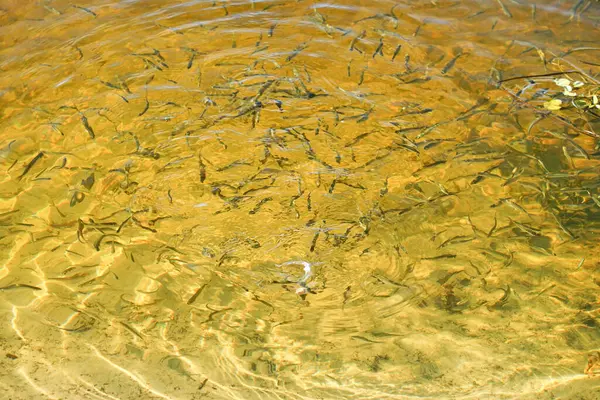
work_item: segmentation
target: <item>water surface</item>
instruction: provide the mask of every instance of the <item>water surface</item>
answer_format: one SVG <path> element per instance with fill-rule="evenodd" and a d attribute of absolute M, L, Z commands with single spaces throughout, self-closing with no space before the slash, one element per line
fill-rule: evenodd
<path fill-rule="evenodd" d="M 600 3 L 593 1 L 273 1 L 81 1 L 4 1 L 0 5 L 0 190 L 0 387 L 9 399 L 405 399 L 598 398 L 598 378 L 584 374 L 588 353 L 598 349 L 600 192 L 599 109 L 576 107 L 554 78 L 582 81 L 576 96 L 593 102 L 600 62 Z M 551 99 L 559 100 L 560 110 L 552 110 Z"/>

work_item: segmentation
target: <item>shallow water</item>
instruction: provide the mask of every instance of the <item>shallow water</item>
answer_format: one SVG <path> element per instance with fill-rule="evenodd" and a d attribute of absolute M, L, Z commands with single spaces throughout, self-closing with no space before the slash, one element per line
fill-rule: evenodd
<path fill-rule="evenodd" d="M 0 339 L 0 387 L 9 399 L 404 399 L 599 398 L 600 378 L 583 374 L 589 352 L 598 349 L 600 194 L 599 110 L 577 110 L 552 79 L 563 77 L 585 83 L 578 93 L 592 94 L 598 88 L 600 3 L 593 1 L 343 1 L 325 3 L 302 1 L 145 1 L 21 2 L 6 0 L 0 3 Z M 563 109 L 551 111 L 543 106 L 552 98 L 562 99 Z"/>

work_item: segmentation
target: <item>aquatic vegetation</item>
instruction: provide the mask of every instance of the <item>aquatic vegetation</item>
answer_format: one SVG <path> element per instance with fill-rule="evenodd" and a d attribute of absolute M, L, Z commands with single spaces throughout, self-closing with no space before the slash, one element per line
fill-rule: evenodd
<path fill-rule="evenodd" d="M 597 109 L 600 110 L 600 103 L 599 99 L 600 91 L 600 85 L 594 83 L 586 85 L 583 81 L 572 81 L 566 78 L 554 79 L 555 84 L 562 89 L 562 94 L 566 97 L 565 101 L 555 98 L 543 104 L 548 110 L 555 111 L 564 108 L 563 104 L 570 104 L 577 108 L 585 111 Z"/>

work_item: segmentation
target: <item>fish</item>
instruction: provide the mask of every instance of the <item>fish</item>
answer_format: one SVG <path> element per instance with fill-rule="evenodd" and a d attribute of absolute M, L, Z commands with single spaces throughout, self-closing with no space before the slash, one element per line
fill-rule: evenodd
<path fill-rule="evenodd" d="M 267 45 L 255 49 L 251 54 L 253 55 L 260 52 L 267 50 L 270 47 Z"/>
<path fill-rule="evenodd" d="M 76 5 L 72 5 L 72 7 L 79 9 L 95 17 L 96 19 L 97 15 L 97 14 L 89 9 L 81 6 Z"/>
<path fill-rule="evenodd" d="M 577 14 L 578 9 L 583 5 L 585 0 L 579 0 L 572 8 L 570 14 L 569 21 L 573 20 Z"/>
<path fill-rule="evenodd" d="M 191 56 L 190 57 L 187 65 L 187 69 L 191 69 L 193 65 L 193 62 L 195 58 L 196 54 L 196 52 L 192 52 Z"/>
<path fill-rule="evenodd" d="M 363 190 L 367 190 L 368 189 L 359 184 L 354 184 L 347 182 L 343 180 L 339 180 L 335 181 L 339 184 L 341 184 L 347 186 L 351 188 Z"/>
<path fill-rule="evenodd" d="M 357 136 L 352 140 L 350 142 L 346 143 L 344 147 L 350 147 L 356 144 L 360 141 L 373 133 L 375 131 L 370 131 L 361 134 Z"/>
<path fill-rule="evenodd" d="M 201 383 L 197 390 L 200 391 L 203 389 L 208 381 L 208 378 L 205 378 Z"/>
<path fill-rule="evenodd" d="M 382 189 L 381 188 L 379 194 L 381 198 L 382 197 L 385 196 L 388 192 L 388 178 L 386 178 L 384 182 L 384 185 Z"/>
<path fill-rule="evenodd" d="M 136 336 L 141 339 L 144 340 L 143 336 L 138 331 L 127 324 L 121 321 L 119 321 L 119 325 L 120 324 Z"/>
<path fill-rule="evenodd" d="M 358 41 L 366 36 L 366 30 L 364 30 L 351 41 L 349 50 L 351 51 L 355 50 L 362 54 L 362 52 L 360 49 L 356 48 L 356 44 Z"/>
<path fill-rule="evenodd" d="M 95 135 L 94 131 L 90 125 L 86 116 L 82 114 L 81 115 L 81 121 L 85 129 L 89 135 L 91 139 L 95 139 Z"/>
<path fill-rule="evenodd" d="M 498 3 L 503 13 L 509 18 L 513 18 L 512 14 L 511 13 L 507 7 L 504 4 L 501 0 L 497 0 Z"/>
<path fill-rule="evenodd" d="M 420 259 L 424 260 L 434 260 L 450 258 L 455 258 L 458 256 L 455 254 L 441 254 L 441 255 L 430 257 L 426 257 Z"/>
<path fill-rule="evenodd" d="M 351 293 L 351 286 L 347 286 L 343 294 L 342 309 L 343 309 L 345 305 L 350 298 L 352 294 Z"/>
<path fill-rule="evenodd" d="M 471 241 L 475 239 L 475 237 L 462 235 L 458 235 L 446 240 L 438 246 L 438 249 L 442 249 L 441 248 L 451 244 L 458 243 L 462 243 Z"/>
<path fill-rule="evenodd" d="M 31 168 L 46 154 L 42 151 L 40 151 L 25 167 L 23 172 L 18 178 L 19 182 L 31 169 Z"/>
<path fill-rule="evenodd" d="M 145 102 L 145 106 L 143 110 L 138 114 L 138 116 L 142 116 L 143 115 L 148 111 L 149 107 L 149 102 L 146 96 Z"/>
<path fill-rule="evenodd" d="M 249 214 L 255 214 L 259 211 L 262 206 L 268 202 L 273 200 L 273 198 L 272 197 L 268 197 L 259 201 L 255 207 L 250 211 L 249 210 Z"/>
<path fill-rule="evenodd" d="M 360 77 L 358 84 L 359 86 L 362 85 L 362 84 L 364 80 L 365 73 L 368 68 L 369 67 L 365 67 L 361 72 Z"/>
<path fill-rule="evenodd" d="M 422 23 L 418 26 L 413 34 L 413 37 L 416 37 L 419 33 L 421 29 L 425 24 L 424 22 Z"/>
<path fill-rule="evenodd" d="M 494 219 L 494 223 L 492 227 L 487 234 L 487 237 L 491 237 L 495 230 L 496 230 L 497 226 L 497 218 L 495 215 Z"/>
<path fill-rule="evenodd" d="M 203 183 L 206 179 L 206 167 L 204 163 L 200 154 L 198 155 L 199 165 L 199 170 L 200 182 Z"/>
<path fill-rule="evenodd" d="M 0 286 L 0 291 L 16 289 L 21 288 L 26 288 L 34 290 L 42 290 L 42 288 L 35 286 L 27 284 L 22 284 L 16 283 L 18 284 L 12 284 L 7 286 L 1 287 Z"/>
<path fill-rule="evenodd" d="M 318 239 L 320 234 L 320 230 L 318 231 L 317 231 L 313 237 L 312 242 L 311 240 L 310 252 L 314 252 L 316 245 Z"/>
<path fill-rule="evenodd" d="M 204 284 L 199 288 L 195 291 L 195 292 L 189 299 L 187 302 L 187 305 L 191 305 L 197 298 L 202 292 L 207 285 L 208 284 Z"/>
<path fill-rule="evenodd" d="M 293 50 L 290 55 L 286 58 L 286 62 L 290 62 L 292 60 L 305 49 L 309 46 L 308 45 L 307 43 L 302 43 Z"/>
<path fill-rule="evenodd" d="M 350 337 L 353 339 L 354 339 L 370 343 L 384 343 L 380 341 L 375 341 L 362 336 L 354 335 Z"/>
<path fill-rule="evenodd" d="M 458 59 L 459 58 L 465 54 L 465 53 L 460 52 L 460 53 L 456 55 L 442 68 L 441 73 L 444 74 L 445 74 L 450 71 L 449 70 L 453 68 L 455 64 Z"/>
<path fill-rule="evenodd" d="M 100 80 L 101 83 L 110 88 L 120 90 L 121 88 L 117 85 L 110 82 Z"/>
<path fill-rule="evenodd" d="M 337 182 L 337 178 L 333 180 L 328 190 L 328 193 L 331 194 L 332 194 Z"/>
<path fill-rule="evenodd" d="M 384 56 L 383 53 L 383 38 L 381 38 L 378 46 L 373 54 L 372 58 L 374 59 L 377 54 L 381 54 L 379 55 Z"/>
<path fill-rule="evenodd" d="M 396 56 L 400 53 L 402 46 L 401 44 L 397 46 L 395 50 L 391 59 L 392 63 L 395 60 Z"/>

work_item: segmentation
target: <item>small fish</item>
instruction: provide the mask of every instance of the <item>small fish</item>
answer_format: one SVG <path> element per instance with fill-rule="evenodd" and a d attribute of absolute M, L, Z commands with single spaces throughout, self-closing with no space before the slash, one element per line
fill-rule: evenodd
<path fill-rule="evenodd" d="M 119 322 L 122 326 L 128 330 L 136 336 L 141 339 L 144 340 L 143 336 L 135 329 L 123 322 L 119 321 Z"/>
<path fill-rule="evenodd" d="M 148 59 L 142 57 L 142 60 L 146 66 L 146 68 L 153 68 L 159 71 L 163 71 L 163 68 L 162 68 L 155 63 Z"/>
<path fill-rule="evenodd" d="M 487 11 L 482 10 L 482 11 L 475 12 L 475 13 L 468 16 L 467 18 L 473 18 L 482 14 L 486 12 Z"/>
<path fill-rule="evenodd" d="M 497 219 L 495 215 L 494 219 L 494 223 L 492 227 L 487 234 L 488 237 L 491 237 L 494 231 L 496 230 L 497 226 Z"/>
<path fill-rule="evenodd" d="M 455 56 L 445 65 L 441 71 L 442 74 L 445 74 L 450 71 L 449 70 L 453 68 L 455 64 L 458 59 L 459 58 L 465 54 L 461 52 Z"/>
<path fill-rule="evenodd" d="M 290 62 L 293 59 L 301 52 L 308 47 L 308 44 L 307 43 L 303 43 L 296 47 L 292 52 L 286 59 L 286 62 Z"/>
<path fill-rule="evenodd" d="M 379 195 L 380 193 L 380 197 L 381 197 L 385 196 L 388 192 L 388 179 L 387 177 L 384 183 L 384 187 L 381 189 L 380 190 Z"/>
<path fill-rule="evenodd" d="M 458 235 L 449 239 L 448 239 L 439 245 L 438 248 L 439 249 L 448 245 L 456 243 L 462 243 L 471 241 L 475 239 L 474 237 L 462 235 Z"/>
<path fill-rule="evenodd" d="M 203 183 L 206 179 L 206 167 L 204 163 L 203 162 L 201 155 L 199 153 L 198 157 L 199 161 L 199 166 L 200 182 Z"/>
<path fill-rule="evenodd" d="M 91 9 L 86 8 L 76 5 L 72 5 L 72 7 L 79 9 L 95 17 L 96 19 L 97 15 L 97 14 L 90 10 Z"/>
<path fill-rule="evenodd" d="M 317 231 L 313 237 L 310 248 L 310 252 L 314 252 L 316 245 L 318 239 L 320 234 L 320 231 Z"/>
<path fill-rule="evenodd" d="M 350 147 L 356 144 L 360 141 L 368 136 L 374 132 L 372 131 L 368 131 L 370 132 L 366 132 L 357 136 L 351 141 L 346 144 L 345 147 Z"/>
<path fill-rule="evenodd" d="M 187 65 L 187 69 L 191 69 L 193 65 L 193 62 L 197 53 L 194 50 L 191 55 Z"/>
<path fill-rule="evenodd" d="M 344 181 L 340 180 L 336 182 L 351 188 L 363 190 L 365 190 L 367 189 L 363 186 L 359 184 L 354 184 Z"/>
<path fill-rule="evenodd" d="M 147 98 L 145 99 L 145 103 L 146 103 L 144 108 L 138 115 L 138 116 L 142 116 L 143 115 L 148 111 L 149 107 L 149 102 Z"/>
<path fill-rule="evenodd" d="M 365 342 L 372 343 L 383 343 L 379 341 L 374 341 L 362 336 L 355 335 L 350 337 L 353 339 L 360 340 Z"/>
<path fill-rule="evenodd" d="M 35 164 L 38 161 L 45 155 L 43 151 L 40 151 L 25 167 L 23 172 L 18 178 L 19 181 L 28 173 Z"/>
<path fill-rule="evenodd" d="M 359 87 L 364 81 L 364 79 L 365 73 L 368 67 L 366 67 L 361 71 L 360 78 L 358 83 Z"/>
<path fill-rule="evenodd" d="M 395 50 L 391 59 L 392 63 L 395 60 L 396 56 L 400 53 L 402 46 L 403 45 L 398 45 Z"/>
<path fill-rule="evenodd" d="M 366 36 L 366 30 L 363 30 L 360 34 L 355 37 L 351 42 L 349 50 L 351 51 L 355 50 L 359 52 L 360 53 L 362 53 L 363 52 L 359 49 L 355 47 L 355 46 L 358 41 Z"/>
<path fill-rule="evenodd" d="M 269 46 L 268 45 L 264 45 L 266 46 L 260 47 L 258 48 L 251 53 L 251 55 L 253 55 L 260 52 L 267 50 Z"/>
<path fill-rule="evenodd" d="M 413 34 L 413 37 L 416 37 L 419 33 L 423 25 L 424 27 L 425 23 L 423 23 L 418 26 Z"/>
<path fill-rule="evenodd" d="M 250 212 L 249 210 L 249 214 L 256 214 L 264 204 L 268 202 L 273 200 L 273 198 L 272 197 L 268 197 L 259 201 L 255 207 Z"/>
<path fill-rule="evenodd" d="M 88 118 L 84 116 L 86 115 L 81 114 L 81 121 L 84 127 L 88 134 L 89 134 L 90 138 L 94 139 L 95 138 L 95 134 L 87 119 Z"/>
<path fill-rule="evenodd" d="M 120 90 L 121 88 L 117 85 L 110 82 L 100 80 L 101 83 L 110 88 Z"/>
<path fill-rule="evenodd" d="M 201 293 L 203 290 L 207 285 L 206 283 L 196 290 L 196 291 L 189 299 L 187 302 L 187 305 L 191 305 L 197 298 Z"/>
<path fill-rule="evenodd" d="M 342 310 L 349 299 L 350 299 L 351 295 L 351 286 L 348 286 L 345 290 L 343 294 L 342 308 Z"/>
<path fill-rule="evenodd" d="M 0 158 L 5 158 L 10 154 L 12 145 L 16 142 L 16 139 L 14 139 L 8 143 L 8 145 L 1 149 L 0 150 Z M 55 127 L 52 125 L 51 125 L 51 126 Z"/>
<path fill-rule="evenodd" d="M 337 182 L 337 179 L 334 179 L 331 184 L 328 190 L 328 193 L 331 194 L 332 194 Z"/>
<path fill-rule="evenodd" d="M 504 291 L 504 295 L 494 304 L 490 307 L 497 309 L 500 308 L 506 304 L 511 297 L 512 290 L 509 284 L 506 289 L 500 289 Z"/>
<path fill-rule="evenodd" d="M 384 56 L 383 53 L 383 38 L 381 38 L 379 44 L 374 53 L 372 57 L 374 59 L 377 54 L 381 54 L 379 55 Z"/>
<path fill-rule="evenodd" d="M 455 258 L 458 256 L 455 254 L 443 254 L 441 255 L 440 255 L 432 257 L 427 257 L 421 259 L 423 260 L 434 260 L 450 258 Z"/>
<path fill-rule="evenodd" d="M 498 4 L 499 4 L 502 11 L 508 18 L 512 18 L 513 17 L 511 13 L 508 9 L 502 2 L 501 0 L 497 0 Z"/>
<path fill-rule="evenodd" d="M 20 288 L 26 288 L 34 290 L 42 290 L 42 288 L 41 288 L 27 284 L 12 284 L 4 287 L 0 287 L 0 291 L 15 289 Z"/>

